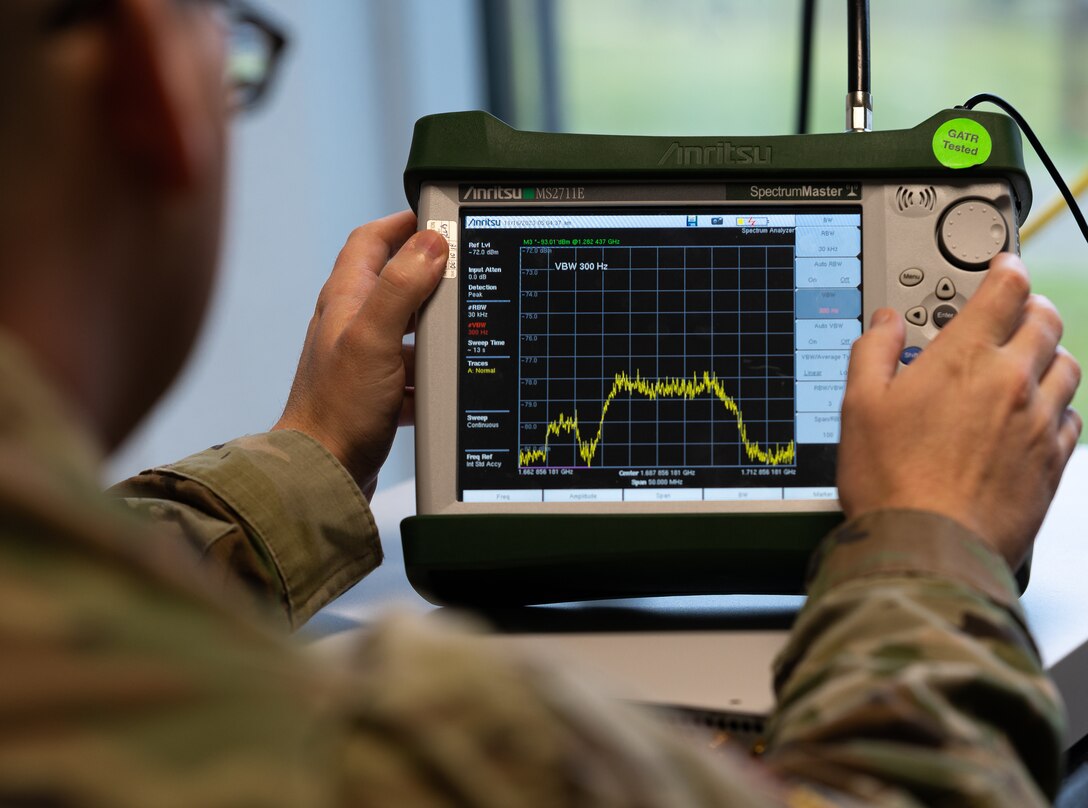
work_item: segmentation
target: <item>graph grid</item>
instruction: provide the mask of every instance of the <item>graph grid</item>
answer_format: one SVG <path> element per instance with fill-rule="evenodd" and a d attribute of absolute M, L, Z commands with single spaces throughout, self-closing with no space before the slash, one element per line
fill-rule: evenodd
<path fill-rule="evenodd" d="M 790 245 L 716 246 L 671 244 L 667 246 L 522 246 L 520 253 L 519 465 L 558 468 L 727 468 L 794 465 L 794 251 Z"/>

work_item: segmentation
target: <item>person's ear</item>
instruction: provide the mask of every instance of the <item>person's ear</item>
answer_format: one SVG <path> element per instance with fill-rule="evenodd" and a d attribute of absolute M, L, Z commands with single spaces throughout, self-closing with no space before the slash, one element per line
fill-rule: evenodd
<path fill-rule="evenodd" d="M 213 62 L 222 55 L 211 51 L 199 37 L 192 20 L 184 18 L 185 10 L 173 0 L 114 0 L 114 12 L 107 27 L 111 43 L 105 102 L 108 106 L 113 136 L 126 164 L 133 166 L 145 180 L 151 180 L 171 191 L 185 190 L 199 183 L 215 159 L 218 139 L 216 128 L 222 125 L 221 112 L 209 103 L 207 88 L 220 80 L 221 64 Z"/>

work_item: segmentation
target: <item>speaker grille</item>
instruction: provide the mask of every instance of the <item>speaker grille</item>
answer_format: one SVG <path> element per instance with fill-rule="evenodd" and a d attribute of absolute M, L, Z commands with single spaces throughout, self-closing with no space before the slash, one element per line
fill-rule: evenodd
<path fill-rule="evenodd" d="M 911 211 L 924 212 L 932 212 L 935 208 L 937 195 L 934 186 L 927 186 L 916 188 L 904 186 L 899 186 L 896 192 L 896 207 L 899 212 L 904 213 Z"/>

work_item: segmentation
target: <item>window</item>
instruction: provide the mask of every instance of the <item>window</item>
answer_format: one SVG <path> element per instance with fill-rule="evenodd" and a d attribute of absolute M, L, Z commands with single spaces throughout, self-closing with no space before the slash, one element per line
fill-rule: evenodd
<path fill-rule="evenodd" d="M 490 69 L 493 111 L 519 128 L 581 132 L 640 134 L 786 134 L 796 132 L 802 8 L 801 0 L 767 0 L 762 3 L 713 0 L 483 0 L 485 19 L 493 49 Z M 909 3 L 872 3 L 871 14 L 874 123 L 876 129 L 910 128 L 939 110 L 959 104 L 980 91 L 1002 95 L 1026 116 L 1070 185 L 1088 169 L 1088 0 L 959 0 L 913 0 Z M 1065 346 L 1088 366 L 1088 248 L 1067 211 L 1024 241 L 1023 255 L 1033 273 L 1035 289 L 1057 302 L 1066 324 Z M 846 3 L 842 0 L 817 2 L 809 131 L 830 132 L 843 130 L 846 83 Z M 1025 140 L 1025 155 L 1035 195 L 1029 226 L 1058 191 Z M 1088 411 L 1087 388 L 1077 398 L 1080 411 Z"/>

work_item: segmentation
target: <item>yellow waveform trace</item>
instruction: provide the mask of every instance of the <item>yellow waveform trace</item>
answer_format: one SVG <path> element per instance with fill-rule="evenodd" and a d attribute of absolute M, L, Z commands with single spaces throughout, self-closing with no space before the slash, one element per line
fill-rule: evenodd
<path fill-rule="evenodd" d="M 701 375 L 693 374 L 691 378 L 669 377 L 653 380 L 643 379 L 637 369 L 633 378 L 625 371 L 616 373 L 612 387 L 602 404 L 601 413 L 595 435 L 588 439 L 582 437 L 577 409 L 571 417 L 561 414 L 547 425 L 544 447 L 519 451 L 519 467 L 546 461 L 550 448 L 551 438 L 572 435 L 578 448 L 578 453 L 587 466 L 591 466 L 603 435 L 604 423 L 613 400 L 622 393 L 643 395 L 650 401 L 662 398 L 680 398 L 691 400 L 705 394 L 713 394 L 736 420 L 739 436 L 748 459 L 772 466 L 791 464 L 795 458 L 795 443 L 791 440 L 785 447 L 777 443 L 773 449 L 766 449 L 748 438 L 742 412 L 733 397 L 729 395 L 714 373 L 705 370 Z"/>

